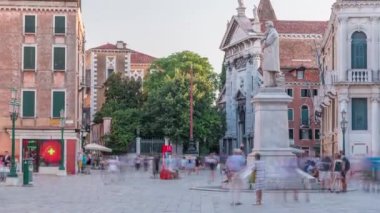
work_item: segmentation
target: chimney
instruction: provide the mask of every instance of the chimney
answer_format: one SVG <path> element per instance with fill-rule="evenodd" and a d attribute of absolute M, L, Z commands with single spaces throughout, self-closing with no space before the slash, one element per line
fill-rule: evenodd
<path fill-rule="evenodd" d="M 126 47 L 126 43 L 125 43 L 122 41 L 117 41 L 116 46 L 118 49 L 125 49 Z"/>

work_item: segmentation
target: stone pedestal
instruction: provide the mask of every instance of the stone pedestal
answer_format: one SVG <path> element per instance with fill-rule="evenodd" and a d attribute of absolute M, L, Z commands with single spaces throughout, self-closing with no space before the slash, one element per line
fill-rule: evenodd
<path fill-rule="evenodd" d="M 58 170 L 57 174 L 56 172 L 57 176 L 67 176 L 67 174 L 66 170 Z"/>
<path fill-rule="evenodd" d="M 288 105 L 293 99 L 286 94 L 284 89 L 275 87 L 276 88 L 262 88 L 258 94 L 254 98 L 252 102 L 254 104 L 255 112 L 255 130 L 254 147 L 251 154 L 248 157 L 248 165 L 252 165 L 254 162 L 254 157 L 256 153 L 259 153 L 266 166 L 266 175 L 267 185 L 274 186 L 278 186 L 281 178 L 287 176 L 285 166 L 292 160 L 296 161 L 296 155 L 294 154 L 301 151 L 290 147 L 288 131 Z"/>

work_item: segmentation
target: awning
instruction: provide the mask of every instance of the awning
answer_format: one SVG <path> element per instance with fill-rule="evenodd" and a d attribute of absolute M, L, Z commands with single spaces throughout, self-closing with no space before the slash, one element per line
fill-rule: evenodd
<path fill-rule="evenodd" d="M 97 151 L 108 152 L 112 152 L 112 149 L 106 147 L 95 143 L 91 143 L 86 145 L 85 146 L 84 148 L 89 151 Z"/>

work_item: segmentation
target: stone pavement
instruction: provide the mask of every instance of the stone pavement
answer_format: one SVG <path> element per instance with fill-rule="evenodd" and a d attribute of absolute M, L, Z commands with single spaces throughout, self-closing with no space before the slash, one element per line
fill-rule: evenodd
<path fill-rule="evenodd" d="M 180 180 L 165 181 L 151 178 L 149 173 L 128 171 L 124 176 L 125 180 L 105 185 L 101 175 L 96 171 L 89 175 L 83 175 L 63 177 L 38 175 L 34 176 L 35 182 L 34 187 L 0 187 L 0 212 L 15 213 L 39 213 L 84 212 L 99 213 L 103 212 L 122 213 L 209 213 L 237 213 L 242 212 L 295 213 L 299 212 L 316 213 L 326 212 L 343 213 L 357 213 L 361 212 L 370 213 L 380 213 L 380 194 L 371 194 L 355 191 L 343 194 L 317 193 L 310 193 L 310 202 L 306 204 L 304 194 L 300 194 L 300 202 L 292 201 L 292 194 L 288 195 L 288 202 L 284 202 L 282 192 L 264 192 L 263 206 L 252 206 L 255 200 L 254 193 L 242 193 L 241 200 L 243 205 L 234 207 L 230 205 L 231 195 L 226 192 L 219 192 L 188 190 L 192 187 L 217 185 L 221 177 L 213 184 L 208 184 L 208 171 L 202 171 L 200 175 L 193 174 L 189 176 L 183 174 Z"/>

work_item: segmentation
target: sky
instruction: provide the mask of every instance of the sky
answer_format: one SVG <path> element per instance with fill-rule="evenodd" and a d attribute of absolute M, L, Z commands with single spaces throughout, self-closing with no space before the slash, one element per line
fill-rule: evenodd
<path fill-rule="evenodd" d="M 228 20 L 237 13 L 238 0 L 82 0 L 82 14 L 84 21 L 86 32 L 86 48 L 89 49 L 107 43 L 115 43 L 119 40 L 126 42 L 128 48 L 159 58 L 168 56 L 173 53 L 185 50 L 193 51 L 199 54 L 203 57 L 207 57 L 214 68 L 215 72 L 220 72 L 224 54 L 219 48 L 221 42 L 226 31 L 226 25 Z M 336 0 L 271 0 L 278 19 L 285 20 L 329 20 L 332 5 Z M 258 5 L 260 0 L 243 0 L 247 9 L 246 13 L 248 17 L 253 17 L 252 13 L 253 5 Z"/>

